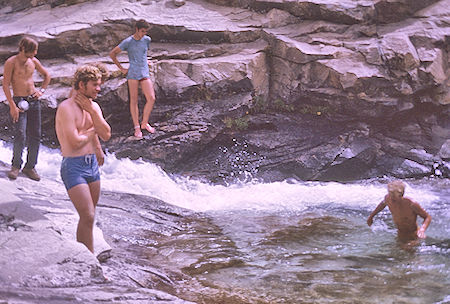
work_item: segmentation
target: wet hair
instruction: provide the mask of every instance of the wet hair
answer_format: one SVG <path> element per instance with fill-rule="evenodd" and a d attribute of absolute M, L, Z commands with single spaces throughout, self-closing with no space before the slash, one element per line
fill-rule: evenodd
<path fill-rule="evenodd" d="M 397 180 L 390 182 L 388 185 L 388 191 L 391 192 L 397 192 L 401 193 L 402 197 L 404 194 L 405 189 L 405 185 L 402 181 L 398 180 Z"/>
<path fill-rule="evenodd" d="M 28 37 L 25 37 L 21 39 L 19 43 L 19 51 L 23 51 L 26 53 L 32 52 L 38 49 L 38 43 L 37 41 L 33 39 Z"/>
<path fill-rule="evenodd" d="M 138 30 L 143 28 L 147 29 L 151 27 L 150 26 L 147 21 L 143 20 L 145 19 L 139 19 L 141 20 L 137 20 L 135 24 L 135 28 L 139 29 Z"/>
<path fill-rule="evenodd" d="M 79 67 L 75 73 L 74 78 L 74 86 L 75 90 L 79 90 L 80 88 L 79 83 L 82 82 L 86 85 L 89 81 L 97 81 L 97 80 L 102 78 L 102 74 L 98 68 L 92 65 L 84 65 L 80 67 Z"/>
<path fill-rule="evenodd" d="M 89 65 L 96 67 L 97 67 L 100 72 L 102 76 L 101 78 L 103 83 L 105 81 L 109 78 L 110 74 L 110 73 L 108 69 L 104 63 L 100 62 L 96 62 Z"/>

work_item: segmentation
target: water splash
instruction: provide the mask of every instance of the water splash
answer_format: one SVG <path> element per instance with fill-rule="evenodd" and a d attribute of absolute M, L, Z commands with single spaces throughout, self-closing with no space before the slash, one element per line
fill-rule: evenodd
<path fill-rule="evenodd" d="M 117 159 L 115 155 L 108 153 L 105 159 L 105 163 L 101 168 L 102 186 L 104 190 L 153 196 L 171 204 L 197 211 L 244 210 L 283 211 L 300 211 L 310 207 L 329 204 L 351 208 L 373 209 L 383 198 L 386 193 L 386 186 L 376 181 L 365 183 L 343 184 L 335 182 L 310 182 L 288 181 L 265 183 L 253 181 L 225 186 L 221 185 L 213 185 L 193 180 L 188 177 L 170 176 L 158 166 L 141 160 Z M 62 158 L 59 151 L 42 146 L 40 150 L 39 159 L 37 170 L 43 177 L 57 181 L 63 186 L 59 173 L 60 164 Z M 407 187 L 407 195 L 420 202 L 424 207 L 438 200 L 437 196 L 430 191 L 422 188 L 416 188 Z M 0 160 L 9 164 L 12 153 L 12 144 L 0 142 Z"/>
<path fill-rule="evenodd" d="M 225 182 L 234 181 L 239 181 L 243 183 L 250 182 L 254 180 L 253 176 L 258 172 L 259 168 L 265 157 L 257 154 L 259 153 L 248 151 L 248 146 L 247 142 L 233 138 L 231 146 L 219 146 L 218 148 L 220 152 L 215 160 L 215 166 L 219 172 L 224 171 L 228 173 L 224 174 L 218 174 L 223 178 Z"/>

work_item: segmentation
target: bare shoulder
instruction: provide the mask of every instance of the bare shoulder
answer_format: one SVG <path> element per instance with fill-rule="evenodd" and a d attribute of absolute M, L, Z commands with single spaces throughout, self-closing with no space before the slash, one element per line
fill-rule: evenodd
<path fill-rule="evenodd" d="M 93 103 L 95 107 L 95 108 L 100 110 L 101 109 L 99 104 L 97 102 L 93 101 Z"/>
<path fill-rule="evenodd" d="M 67 107 L 68 105 L 68 103 L 71 98 L 67 98 L 69 99 L 66 99 L 60 103 L 58 105 L 58 109 L 63 109 Z"/>
<path fill-rule="evenodd" d="M 10 66 L 8 67 L 13 67 L 16 61 L 16 56 L 18 55 L 13 55 L 15 56 L 12 56 L 5 61 L 5 67 Z"/>
<path fill-rule="evenodd" d="M 31 59 L 34 64 L 39 64 L 40 66 L 40 61 L 35 57 L 34 57 Z"/>
<path fill-rule="evenodd" d="M 10 57 L 5 61 L 5 65 L 7 63 L 14 63 L 16 60 L 17 55 L 14 55 Z"/>
<path fill-rule="evenodd" d="M 427 213 L 426 212 L 419 203 L 418 203 L 411 199 L 407 197 L 404 197 L 403 199 L 406 204 L 416 213 L 420 215 L 423 214 Z"/>
<path fill-rule="evenodd" d="M 93 102 L 93 107 L 97 112 L 102 113 L 101 107 L 100 106 L 97 102 L 93 101 L 92 104 Z"/>
<path fill-rule="evenodd" d="M 57 108 L 57 114 L 60 113 L 68 112 L 73 110 L 73 98 L 68 98 L 60 103 Z"/>
<path fill-rule="evenodd" d="M 408 197 L 404 197 L 402 198 L 403 202 L 404 202 L 412 206 L 415 205 L 420 205 Z"/>

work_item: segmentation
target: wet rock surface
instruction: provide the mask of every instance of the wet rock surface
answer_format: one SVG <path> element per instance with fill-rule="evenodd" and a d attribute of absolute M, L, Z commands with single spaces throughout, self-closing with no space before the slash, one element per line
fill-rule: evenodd
<path fill-rule="evenodd" d="M 54 125 L 55 106 L 67 96 L 74 71 L 81 64 L 99 61 L 106 63 L 112 72 L 98 100 L 113 131 L 113 138 L 103 146 L 120 157 L 141 158 L 158 164 L 167 171 L 220 183 L 252 177 L 267 180 L 280 180 L 293 177 L 304 180 L 355 180 L 386 175 L 399 177 L 448 176 L 448 157 L 443 157 L 446 143 L 450 138 L 448 36 L 449 1 L 331 1 L 326 4 L 321 1 L 187 1 L 182 5 L 177 1 L 102 1 L 76 1 L 64 4 L 54 1 L 49 4 L 22 1 L 21 6 L 1 11 L 0 58 L 4 60 L 16 52 L 18 40 L 25 34 L 36 38 L 40 44 L 38 57 L 52 74 L 52 82 L 44 98 L 43 124 L 44 144 L 57 147 Z M 128 109 L 128 97 L 126 81 L 107 56 L 108 51 L 132 33 L 133 19 L 145 18 L 151 25 L 149 33 L 153 40 L 149 56 L 157 100 L 150 120 L 158 131 L 153 135 L 145 134 L 145 141 L 132 141 L 132 124 Z M 1 138 L 10 142 L 11 138 L 7 104 L 0 105 Z M 126 53 L 118 57 L 126 64 Z"/>
<path fill-rule="evenodd" d="M 38 183 L 19 177 L 14 183 L 6 179 L 7 166 L 0 164 L 0 185 L 3 195 L 0 201 L 0 288 L 0 300 L 24 303 L 97 303 L 101 302 L 118 303 L 193 303 L 177 296 L 180 285 L 177 280 L 186 279 L 179 266 L 161 260 L 159 264 L 151 257 L 157 254 L 156 246 L 161 238 L 170 244 L 173 233 L 183 231 L 188 223 L 196 218 L 195 214 L 172 206 L 153 198 L 113 193 L 103 193 L 97 211 L 97 219 L 96 230 L 94 234 L 96 255 L 91 254 L 86 247 L 75 240 L 76 221 L 72 221 L 76 213 L 61 184 L 45 179 Z M 105 259 L 98 247 L 107 244 L 105 240 L 113 246 L 106 249 L 109 254 Z"/>

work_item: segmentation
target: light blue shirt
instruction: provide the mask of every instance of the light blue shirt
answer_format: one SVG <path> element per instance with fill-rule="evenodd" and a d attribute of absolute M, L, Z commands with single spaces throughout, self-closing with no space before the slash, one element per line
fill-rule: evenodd
<path fill-rule="evenodd" d="M 127 75 L 127 79 L 134 79 L 139 80 L 150 77 L 147 59 L 147 53 L 149 49 L 151 38 L 148 36 L 144 36 L 140 40 L 136 40 L 132 35 L 122 41 L 118 46 L 122 51 L 128 51 L 129 62 L 130 64 Z"/>

